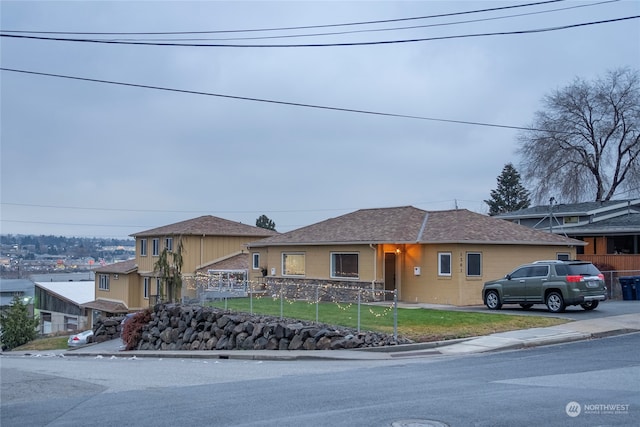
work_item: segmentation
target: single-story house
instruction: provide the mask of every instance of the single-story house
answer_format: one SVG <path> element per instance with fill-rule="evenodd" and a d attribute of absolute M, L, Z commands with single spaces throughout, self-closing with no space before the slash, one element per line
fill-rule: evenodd
<path fill-rule="evenodd" d="M 61 332 L 70 332 L 90 328 L 87 310 L 81 305 L 95 299 L 94 281 L 64 281 L 62 282 L 36 282 L 34 303 L 36 316 L 40 319 L 39 327 L 42 334 Z"/>
<path fill-rule="evenodd" d="M 439 211 L 426 211 L 410 206 L 388 208 L 364 209 L 250 243 L 248 247 L 251 257 L 249 273 L 251 282 L 275 283 L 274 282 L 356 287 L 383 291 L 387 300 L 394 290 L 399 300 L 404 302 L 461 305 L 482 304 L 481 291 L 484 281 L 502 277 L 520 264 L 542 259 L 575 259 L 577 248 L 588 244 L 582 241 L 534 229 L 496 218 L 462 209 Z"/>

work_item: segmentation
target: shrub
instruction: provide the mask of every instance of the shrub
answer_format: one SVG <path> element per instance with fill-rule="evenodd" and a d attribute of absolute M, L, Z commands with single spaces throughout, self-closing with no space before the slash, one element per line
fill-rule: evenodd
<path fill-rule="evenodd" d="M 11 305 L 6 312 L 1 314 L 0 319 L 0 326 L 2 327 L 1 338 L 3 348 L 12 349 L 20 346 L 35 339 L 36 335 L 36 328 L 38 325 L 38 319 L 29 315 L 28 309 L 20 297 L 16 295 L 13 299 Z"/>
<path fill-rule="evenodd" d="M 136 313 L 130 318 L 125 318 L 124 324 L 122 330 L 122 339 L 126 347 L 126 350 L 134 350 L 138 345 L 141 339 L 143 327 L 151 321 L 152 313 L 151 307 L 140 312 Z"/>

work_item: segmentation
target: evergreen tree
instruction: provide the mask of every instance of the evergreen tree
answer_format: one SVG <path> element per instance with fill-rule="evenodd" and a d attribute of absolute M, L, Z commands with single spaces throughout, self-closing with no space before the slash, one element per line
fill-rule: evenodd
<path fill-rule="evenodd" d="M 510 162 L 504 166 L 501 174 L 497 179 L 497 188 L 491 191 L 491 198 L 484 202 L 488 204 L 490 209 L 489 214 L 491 216 L 503 213 L 516 211 L 522 209 L 530 207 L 529 191 L 524 188 L 521 183 L 521 178 L 518 172 Z"/>
<path fill-rule="evenodd" d="M 262 228 L 275 231 L 275 229 L 276 225 L 274 221 L 270 219 L 265 215 L 261 215 L 256 221 L 256 226 Z"/>
<path fill-rule="evenodd" d="M 3 348 L 13 349 L 34 340 L 36 336 L 36 328 L 38 325 L 38 319 L 29 315 L 28 308 L 23 302 L 21 296 L 15 295 L 12 301 L 12 305 L 7 309 L 6 313 L 0 314 L 0 325 L 2 329 L 0 336 Z"/>

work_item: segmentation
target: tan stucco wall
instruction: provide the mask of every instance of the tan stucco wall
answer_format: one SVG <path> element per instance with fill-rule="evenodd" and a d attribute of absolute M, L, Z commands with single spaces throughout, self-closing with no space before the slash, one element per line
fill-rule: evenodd
<path fill-rule="evenodd" d="M 571 247 L 515 245 L 467 245 L 451 244 L 447 245 L 377 245 L 375 252 L 367 245 L 333 246 L 305 246 L 253 248 L 248 252 L 260 254 L 260 266 L 267 268 L 269 277 L 282 278 L 282 253 L 305 253 L 305 279 L 318 279 L 336 281 L 350 281 L 346 279 L 330 279 L 330 253 L 335 252 L 359 252 L 359 281 L 371 281 L 384 279 L 384 253 L 400 251 L 397 255 L 396 284 L 399 290 L 399 299 L 404 302 L 458 305 L 471 305 L 482 304 L 481 290 L 485 281 L 500 278 L 522 264 L 541 259 L 557 259 L 558 253 L 568 253 L 571 259 L 576 259 L 576 249 Z M 481 275 L 477 277 L 466 277 L 466 257 L 468 252 L 481 253 Z M 450 252 L 452 257 L 452 269 L 451 276 L 438 276 L 438 252 Z M 249 272 L 251 281 L 258 283 L 263 280 L 261 271 L 250 268 Z M 420 267 L 420 275 L 415 275 L 414 267 Z M 276 275 L 271 274 L 271 268 L 275 268 Z"/>
<path fill-rule="evenodd" d="M 130 279 L 129 275 L 121 274 L 117 274 L 118 278 L 116 279 L 114 273 L 96 273 L 95 280 L 95 298 L 116 301 L 122 301 L 129 307 L 129 285 Z M 100 275 L 109 275 L 109 291 L 100 290 L 99 287 Z"/>
<path fill-rule="evenodd" d="M 551 246 L 503 245 L 453 245 L 423 246 L 413 245 L 406 248 L 400 286 L 400 300 L 407 302 L 418 302 L 439 304 L 468 305 L 482 304 L 481 290 L 485 281 L 500 278 L 522 264 L 543 259 L 556 259 L 559 253 L 570 253 L 570 258 L 575 259 L 576 253 L 575 248 Z M 481 269 L 481 277 L 469 277 L 465 274 L 467 269 L 466 260 L 468 252 L 480 253 L 482 258 Z M 450 252 L 452 256 L 452 276 L 438 276 L 438 252 Z M 417 265 L 421 270 L 420 276 L 414 276 L 414 269 Z"/>
<path fill-rule="evenodd" d="M 305 253 L 305 279 L 330 279 L 336 281 L 374 281 L 374 263 L 378 253 L 367 245 L 346 245 L 344 246 L 286 246 L 263 248 L 253 248 L 249 250 L 250 254 L 258 253 L 260 257 L 260 267 L 267 268 L 268 276 L 282 278 L 282 253 Z M 359 262 L 359 278 L 331 278 L 331 252 L 350 253 L 357 253 Z M 259 282 L 262 278 L 261 270 L 254 270 L 250 264 L 249 269 L 250 280 Z M 275 267 L 275 275 L 271 274 L 271 269 Z"/>

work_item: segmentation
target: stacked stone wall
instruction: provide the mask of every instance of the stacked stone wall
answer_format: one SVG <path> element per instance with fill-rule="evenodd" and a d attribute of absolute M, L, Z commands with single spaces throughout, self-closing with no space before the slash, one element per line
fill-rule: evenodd
<path fill-rule="evenodd" d="M 154 307 L 150 322 L 143 327 L 140 341 L 130 348 L 140 350 L 328 350 L 349 349 L 386 346 L 411 343 L 410 340 L 402 338 L 394 339 L 393 335 L 371 332 L 358 332 L 353 329 L 343 328 L 311 322 L 284 319 L 268 316 L 252 315 L 198 306 L 185 306 L 177 304 L 159 304 Z"/>

